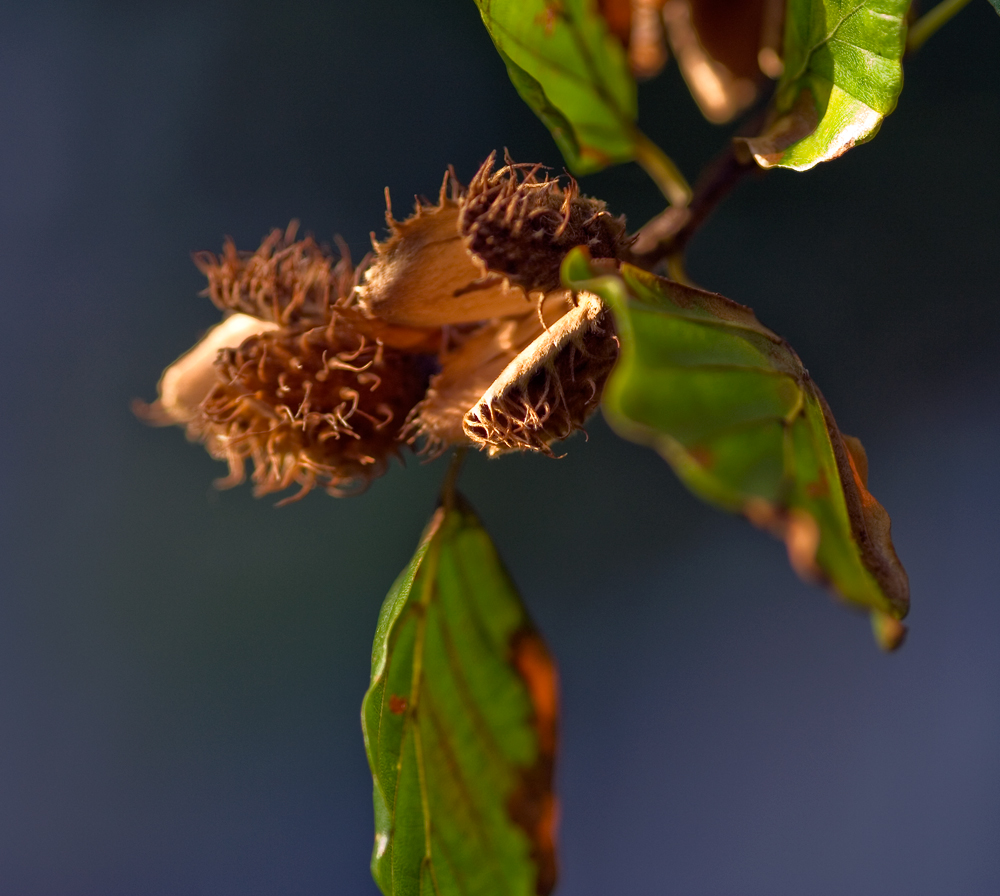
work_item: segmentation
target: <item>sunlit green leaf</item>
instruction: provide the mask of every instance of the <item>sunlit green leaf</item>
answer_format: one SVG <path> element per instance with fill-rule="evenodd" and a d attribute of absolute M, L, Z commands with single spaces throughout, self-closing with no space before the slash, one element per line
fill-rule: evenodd
<path fill-rule="evenodd" d="M 909 594 L 906 574 L 897 558 L 890 539 L 888 515 L 867 490 L 867 461 L 859 441 L 841 434 L 825 401 L 789 344 L 762 326 L 748 309 L 721 296 L 677 284 L 624 264 L 619 271 L 600 271 L 581 248 L 568 255 L 562 273 L 567 286 L 599 294 L 612 308 L 621 345 L 620 359 L 605 390 L 603 407 L 608 420 L 619 434 L 657 449 L 693 492 L 715 505 L 744 514 L 754 523 L 785 540 L 792 565 L 805 578 L 826 583 L 848 601 L 873 611 L 878 639 L 890 647 L 899 642 Z"/>
<path fill-rule="evenodd" d="M 989 0 L 989 1 L 999 15 L 1000 15 L 1000 0 Z"/>
<path fill-rule="evenodd" d="M 874 136 L 886 115 L 894 109 L 902 87 L 902 59 L 906 36 L 905 17 L 911 0 L 787 0 L 784 42 L 784 72 L 778 84 L 775 100 L 776 117 L 764 135 L 744 141 L 760 165 L 804 170 L 837 156 Z"/>
<path fill-rule="evenodd" d="M 362 718 L 367 754 L 373 774 L 376 832 L 371 871 L 386 896 L 533 896 L 550 892 L 555 883 L 553 769 L 557 710 L 555 672 L 545 645 L 531 623 L 486 531 L 460 498 L 456 507 L 436 511 L 410 564 L 395 583 L 382 607 L 373 648 L 371 685 L 363 701 Z"/>
<path fill-rule="evenodd" d="M 637 111 L 636 87 L 622 45 L 610 33 L 592 0 L 477 0 L 482 18 L 504 62 L 515 88 L 551 131 L 571 171 L 582 175 L 634 158 L 636 137 L 633 129 Z"/>

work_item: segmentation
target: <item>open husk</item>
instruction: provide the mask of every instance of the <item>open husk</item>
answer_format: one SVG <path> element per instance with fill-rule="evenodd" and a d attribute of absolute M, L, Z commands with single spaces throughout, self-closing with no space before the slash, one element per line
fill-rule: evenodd
<path fill-rule="evenodd" d="M 628 247 L 624 219 L 611 216 L 603 202 L 580 195 L 576 182 L 550 179 L 539 165 L 497 164 L 492 154 L 466 187 L 447 172 L 436 204 L 419 200 L 412 215 L 400 222 L 387 207 L 388 238 L 374 244 L 370 263 L 360 276 L 346 257 L 338 259 L 310 238 L 295 240 L 295 225 L 269 235 L 255 252 L 241 252 L 228 240 L 220 256 L 200 252 L 194 259 L 208 280 L 207 295 L 228 317 L 162 375 L 158 401 L 136 408 L 149 422 L 178 424 L 230 467 L 222 487 L 243 482 L 249 461 L 256 493 L 265 494 L 298 485 L 302 494 L 318 485 L 337 495 L 360 489 L 381 473 L 405 444 L 432 456 L 454 445 L 474 445 L 493 455 L 522 449 L 552 454 L 550 445 L 579 429 L 596 407 L 619 350 L 610 315 L 596 296 L 571 292 L 560 285 L 560 266 L 568 250 L 584 244 L 594 258 L 618 259 Z"/>

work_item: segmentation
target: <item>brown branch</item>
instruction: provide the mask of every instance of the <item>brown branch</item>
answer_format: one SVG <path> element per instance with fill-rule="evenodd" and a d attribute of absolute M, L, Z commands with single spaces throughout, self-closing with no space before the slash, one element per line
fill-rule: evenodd
<path fill-rule="evenodd" d="M 748 174 L 762 171 L 744 147 L 733 139 L 728 142 L 726 149 L 702 170 L 695 185 L 691 202 L 685 207 L 670 207 L 651 220 L 638 231 L 630 248 L 629 262 L 648 270 L 667 260 L 677 265 L 679 270 L 683 270 L 683 255 L 690 240 L 710 216 L 718 205 Z M 756 135 L 762 131 L 770 113 L 770 103 L 758 105 L 758 111 L 750 115 L 739 128 L 737 135 Z"/>
<path fill-rule="evenodd" d="M 650 221 L 639 230 L 630 248 L 629 262 L 650 270 L 665 259 L 683 254 L 692 237 L 710 216 L 722 199 L 749 173 L 760 170 L 752 158 L 744 160 L 731 142 L 725 152 L 704 169 L 695 185 L 692 201 L 687 207 L 670 207 Z"/>

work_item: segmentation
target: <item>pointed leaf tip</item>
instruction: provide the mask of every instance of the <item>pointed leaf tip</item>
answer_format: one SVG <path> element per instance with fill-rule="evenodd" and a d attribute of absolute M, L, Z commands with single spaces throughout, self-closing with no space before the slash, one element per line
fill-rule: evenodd
<path fill-rule="evenodd" d="M 363 701 L 362 722 L 374 786 L 376 833 L 372 861 L 373 876 L 386 896 L 431 892 L 443 896 L 532 896 L 550 893 L 556 880 L 554 771 L 558 710 L 556 671 L 548 651 L 525 610 L 485 530 L 459 495 L 435 513 L 412 561 L 391 589 L 381 611 L 373 650 L 372 683 Z"/>

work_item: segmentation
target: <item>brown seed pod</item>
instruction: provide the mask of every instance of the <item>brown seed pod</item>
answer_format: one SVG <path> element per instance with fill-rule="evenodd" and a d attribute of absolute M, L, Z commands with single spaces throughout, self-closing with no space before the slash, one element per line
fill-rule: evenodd
<path fill-rule="evenodd" d="M 285 233 L 274 230 L 255 253 L 240 253 L 229 240 L 221 260 L 205 252 L 195 258 L 209 279 L 209 295 L 223 309 L 236 310 L 165 371 L 159 383 L 159 399 L 151 405 L 135 404 L 136 412 L 151 423 L 185 425 L 189 438 L 203 442 L 212 456 L 229 462 L 230 473 L 220 486 L 236 485 L 245 478 L 245 461 L 252 460 L 257 495 L 299 484 L 300 496 L 317 484 L 336 494 L 359 489 L 386 470 L 388 458 L 399 453 L 399 434 L 412 408 L 424 397 L 441 334 L 393 326 L 361 314 L 353 297 L 354 273 L 347 259 L 336 260 L 311 239 L 293 242 L 294 222 Z"/>
<path fill-rule="evenodd" d="M 662 9 L 662 17 L 671 47 L 690 90 L 705 117 L 714 123 L 725 123 L 753 104 L 766 78 L 779 78 L 784 67 L 780 57 L 785 4 L 780 0 L 667 0 Z"/>
<path fill-rule="evenodd" d="M 583 244 L 595 258 L 616 259 L 628 248 L 624 220 L 610 216 L 602 202 L 581 196 L 573 180 L 566 185 L 539 175 L 540 166 L 507 163 L 497 171 L 492 154 L 465 189 L 449 170 L 436 205 L 420 200 L 412 217 L 397 222 L 387 210 L 390 238 L 375 245 L 375 257 L 360 286 L 348 259 L 337 261 L 311 238 L 295 242 L 295 222 L 284 232 L 274 230 L 254 253 L 239 252 L 228 240 L 221 258 L 205 252 L 194 257 L 209 281 L 208 294 L 230 316 L 163 374 L 158 402 L 136 409 L 152 423 L 177 423 L 231 469 L 223 487 L 242 482 L 249 459 L 257 495 L 299 484 L 302 494 L 318 484 L 336 495 L 358 489 L 383 472 L 402 441 L 434 455 L 455 444 L 473 444 L 495 454 L 519 449 L 551 453 L 550 444 L 579 429 L 596 406 L 618 351 L 610 316 L 597 296 L 574 294 L 559 285 L 559 268 L 568 250 Z"/>
<path fill-rule="evenodd" d="M 341 247 L 343 257 L 337 260 L 310 237 L 295 242 L 298 222 L 293 220 L 285 231 L 274 229 L 255 252 L 238 251 L 232 240 L 227 238 L 221 257 L 209 252 L 193 253 L 195 263 L 208 280 L 206 294 L 221 311 L 239 312 L 283 325 L 305 321 L 320 324 L 328 319 L 330 309 L 338 300 L 342 302 L 350 296 L 354 283 L 354 271 L 345 248 Z"/>
<path fill-rule="evenodd" d="M 411 409 L 425 394 L 430 366 L 425 356 L 401 352 L 366 337 L 336 313 L 326 327 L 299 326 L 264 332 L 220 353 L 215 364 L 219 379 L 188 426 L 188 434 L 203 441 L 212 456 L 229 462 L 230 474 L 219 486 L 232 486 L 244 481 L 246 459 L 252 461 L 255 495 L 267 494 L 297 484 L 302 488 L 296 499 L 317 484 L 337 495 L 359 490 L 386 470 L 388 459 L 398 453 L 398 435 Z"/>
<path fill-rule="evenodd" d="M 466 245 L 484 272 L 501 275 L 508 282 L 530 292 L 547 292 L 560 286 L 560 264 L 571 248 L 585 245 L 593 258 L 619 258 L 629 243 L 625 230 L 624 218 L 611 216 L 603 201 L 580 195 L 576 180 L 570 178 L 566 187 L 547 176 L 539 179 L 540 165 L 514 164 L 508 156 L 503 167 L 494 172 L 495 154 L 491 155 L 473 178 L 462 197 L 459 227 Z"/>
<path fill-rule="evenodd" d="M 566 289 L 550 292 L 539 305 L 539 313 L 489 323 L 442 357 L 442 371 L 431 379 L 426 398 L 414 408 L 405 433 L 412 441 L 423 440 L 425 452 L 436 455 L 452 444 L 474 444 L 493 456 L 510 451 L 531 450 L 551 455 L 551 443 L 565 438 L 581 427 L 600 402 L 603 387 L 619 354 L 611 316 L 598 297 L 585 293 L 575 297 Z"/>
<path fill-rule="evenodd" d="M 516 449 L 552 453 L 548 445 L 578 429 L 597 404 L 618 350 L 609 315 L 595 295 L 580 302 L 560 284 L 560 266 L 568 250 L 583 244 L 593 257 L 618 259 L 628 247 L 624 219 L 611 216 L 603 202 L 581 196 L 574 180 L 565 185 L 540 174 L 541 166 L 515 164 L 510 158 L 497 170 L 493 153 L 464 188 L 449 170 L 436 205 L 418 201 L 414 215 L 400 223 L 388 211 L 389 239 L 375 244 L 375 259 L 358 290 L 360 307 L 371 317 L 396 325 L 443 328 L 445 345 L 439 355 L 442 370 L 432 378 L 426 397 L 413 411 L 403 435 L 433 455 L 453 444 L 474 444 L 495 454 Z"/>
<path fill-rule="evenodd" d="M 505 166 L 495 171 L 495 154 L 491 154 L 465 189 L 450 170 L 445 176 L 436 206 L 418 200 L 413 216 L 403 221 L 394 220 L 390 206 L 386 216 L 391 236 L 382 243 L 374 241 L 375 259 L 358 290 L 360 305 L 372 316 L 397 325 L 413 327 L 438 327 L 530 313 L 534 299 L 560 286 L 560 263 L 570 249 L 585 244 L 594 258 L 619 258 L 628 244 L 624 219 L 611 216 L 603 202 L 580 195 L 575 181 L 571 179 L 565 188 L 556 180 L 538 177 L 542 166 L 515 164 L 507 157 Z"/>
<path fill-rule="evenodd" d="M 404 435 L 411 443 L 422 442 L 422 452 L 435 457 L 452 445 L 472 444 L 464 429 L 464 418 L 514 359 L 543 331 L 537 316 L 532 313 L 521 317 L 500 319 L 490 322 L 456 343 L 453 348 L 441 355 L 441 371 L 431 379 L 426 398 L 412 410 Z"/>
<path fill-rule="evenodd" d="M 596 295 L 579 294 L 577 305 L 541 334 L 510 363 L 463 419 L 463 430 L 472 442 L 487 450 L 491 456 L 510 451 L 532 450 L 551 455 L 550 443 L 564 439 L 580 428 L 599 403 L 606 382 L 617 360 L 619 348 L 610 312 Z"/>

